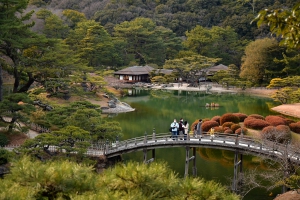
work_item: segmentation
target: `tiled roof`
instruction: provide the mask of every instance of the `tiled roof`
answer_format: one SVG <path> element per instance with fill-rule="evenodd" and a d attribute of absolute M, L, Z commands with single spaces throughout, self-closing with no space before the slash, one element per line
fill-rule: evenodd
<path fill-rule="evenodd" d="M 124 69 L 120 70 L 116 72 L 114 72 L 114 74 L 119 75 L 138 75 L 149 74 L 153 69 L 154 71 L 154 68 L 149 66 L 131 66 L 133 67 L 128 67 Z"/>
<path fill-rule="evenodd" d="M 211 72 L 212 71 L 217 72 L 215 71 L 224 70 L 228 70 L 228 67 L 222 64 L 218 64 L 220 65 L 213 66 L 208 68 L 207 70 Z"/>

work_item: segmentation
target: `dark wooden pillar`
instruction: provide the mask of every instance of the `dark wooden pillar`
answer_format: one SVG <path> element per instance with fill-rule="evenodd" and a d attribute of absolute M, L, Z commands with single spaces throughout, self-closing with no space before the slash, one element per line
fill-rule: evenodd
<path fill-rule="evenodd" d="M 238 186 L 242 184 L 242 163 L 243 157 L 241 153 L 240 156 L 240 160 L 238 160 L 239 152 L 237 151 L 235 151 L 234 160 L 234 171 L 232 187 L 232 191 L 237 193 L 238 189 Z M 241 176 L 239 179 L 239 175 Z"/>
<path fill-rule="evenodd" d="M 194 155 L 193 164 L 193 176 L 196 177 L 197 175 L 196 159 L 196 147 L 193 147 L 193 157 Z"/>
<path fill-rule="evenodd" d="M 190 147 L 188 146 L 186 146 L 186 153 L 185 166 L 185 170 L 184 177 L 187 177 L 188 176 L 189 164 L 190 161 L 193 160 L 193 175 L 195 176 L 197 172 L 195 171 L 197 170 L 196 167 L 196 154 L 195 156 L 196 152 L 195 147 L 193 149 L 193 156 L 191 157 L 189 157 L 189 153 Z"/>

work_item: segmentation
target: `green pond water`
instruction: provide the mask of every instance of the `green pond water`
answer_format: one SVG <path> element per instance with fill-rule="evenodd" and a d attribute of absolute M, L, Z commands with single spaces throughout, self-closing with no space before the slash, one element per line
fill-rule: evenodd
<path fill-rule="evenodd" d="M 121 140 L 142 136 L 146 133 L 151 135 L 154 128 L 157 133 L 168 133 L 168 129 L 174 118 L 178 120 L 182 118 L 191 124 L 196 120 L 200 118 L 211 118 L 218 115 L 221 116 L 226 113 L 235 113 L 240 112 L 248 115 L 253 114 L 259 114 L 265 116 L 276 114 L 269 109 L 279 105 L 271 99 L 243 94 L 233 94 L 229 93 L 213 94 L 208 94 L 201 92 L 179 91 L 147 90 L 135 90 L 129 91 L 131 95 L 121 99 L 120 100 L 129 104 L 136 110 L 133 112 L 123 113 L 112 116 L 112 119 L 120 122 L 124 135 Z M 197 170 L 197 175 L 208 180 L 213 180 L 229 187 L 233 174 L 233 159 L 234 153 L 229 151 L 203 148 L 197 148 L 197 156 L 196 160 Z M 185 159 L 185 149 L 177 147 L 175 148 L 164 148 L 156 150 L 156 160 L 161 160 L 167 162 L 171 169 L 178 173 L 178 176 L 183 177 L 184 173 Z M 244 155 L 243 160 L 243 169 L 252 169 L 256 168 L 265 170 L 259 158 Z M 268 197 L 267 192 L 259 190 L 253 190 L 245 199 L 272 199 L 275 197 Z M 125 162 L 131 160 L 143 162 L 143 152 L 133 152 L 122 156 Z M 212 102 L 220 104 L 219 108 L 207 108 L 204 104 Z M 189 174 L 192 175 L 192 161 L 190 164 Z M 149 151 L 148 158 L 151 158 L 151 151 Z"/>

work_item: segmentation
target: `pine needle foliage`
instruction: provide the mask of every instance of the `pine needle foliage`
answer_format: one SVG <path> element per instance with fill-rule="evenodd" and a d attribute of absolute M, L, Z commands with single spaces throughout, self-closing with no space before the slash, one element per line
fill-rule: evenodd
<path fill-rule="evenodd" d="M 102 199 L 107 200 L 138 200 L 171 199 L 175 200 L 188 199 L 194 200 L 195 199 L 238 200 L 239 196 L 232 194 L 224 187 L 213 181 L 208 182 L 203 179 L 195 178 L 180 179 L 165 163 L 159 162 L 154 162 L 148 165 L 134 162 L 130 162 L 126 164 L 118 164 L 113 168 L 105 171 L 100 175 L 95 173 L 92 167 L 67 161 L 43 162 L 30 160 L 30 157 L 23 157 L 21 160 L 13 162 L 11 172 L 0 183 L 0 199 L 16 199 L 20 200 L 43 199 L 55 199 L 94 200 Z"/>

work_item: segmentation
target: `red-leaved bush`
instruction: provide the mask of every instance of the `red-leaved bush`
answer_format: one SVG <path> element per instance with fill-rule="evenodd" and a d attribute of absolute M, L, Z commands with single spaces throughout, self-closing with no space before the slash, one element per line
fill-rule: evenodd
<path fill-rule="evenodd" d="M 240 121 L 241 122 L 242 122 L 249 116 L 243 113 L 234 113 L 232 114 L 238 117 L 239 117 Z"/>
<path fill-rule="evenodd" d="M 252 117 L 250 118 L 260 119 L 264 120 L 265 119 L 264 116 L 257 114 L 252 114 L 248 116 L 248 118 Z"/>
<path fill-rule="evenodd" d="M 271 126 L 269 125 L 271 124 L 266 121 L 261 119 L 251 118 L 253 117 L 249 117 L 247 118 L 246 118 L 244 122 L 244 126 L 251 129 L 261 130 L 266 127 L 269 126 Z"/>
<path fill-rule="evenodd" d="M 220 118 L 220 125 L 222 125 L 226 122 L 232 122 L 236 124 L 240 122 L 239 116 L 238 118 L 236 115 L 235 115 L 231 113 L 225 113 L 227 114 L 223 114 Z"/>
<path fill-rule="evenodd" d="M 230 127 L 233 132 L 235 133 L 236 130 L 240 128 L 240 125 L 238 124 L 232 124 L 234 125 L 230 125 L 232 126 Z"/>
<path fill-rule="evenodd" d="M 297 123 L 291 123 L 290 122 L 289 127 L 293 132 L 297 133 L 300 133 L 300 122 L 295 122 Z"/>
<path fill-rule="evenodd" d="M 211 121 L 207 121 L 203 122 L 202 126 L 202 130 L 203 132 L 207 132 L 213 127 L 219 126 L 218 122 L 210 120 Z"/>
<path fill-rule="evenodd" d="M 226 134 L 233 134 L 233 131 L 229 128 L 223 132 Z"/>
<path fill-rule="evenodd" d="M 230 122 L 226 122 L 224 123 L 223 123 L 222 127 L 227 127 L 232 128 L 230 127 L 236 123 Z"/>
<path fill-rule="evenodd" d="M 228 127 L 223 127 L 224 132 L 229 129 L 231 128 Z"/>
<path fill-rule="evenodd" d="M 220 125 L 220 116 L 214 116 L 214 117 L 210 119 L 213 121 L 215 121 L 219 123 Z"/>
<path fill-rule="evenodd" d="M 216 133 L 223 133 L 224 131 L 222 126 L 218 126 L 214 127 Z"/>
<path fill-rule="evenodd" d="M 248 130 L 248 129 L 243 127 L 242 129 L 241 127 L 237 129 L 233 132 L 236 134 L 240 135 L 243 130 L 243 134 L 246 134 Z"/>
<path fill-rule="evenodd" d="M 287 125 L 287 123 L 285 119 L 279 116 L 271 115 L 270 115 L 266 117 L 265 120 L 266 121 L 270 123 L 270 125 L 274 126 L 283 125 Z"/>

